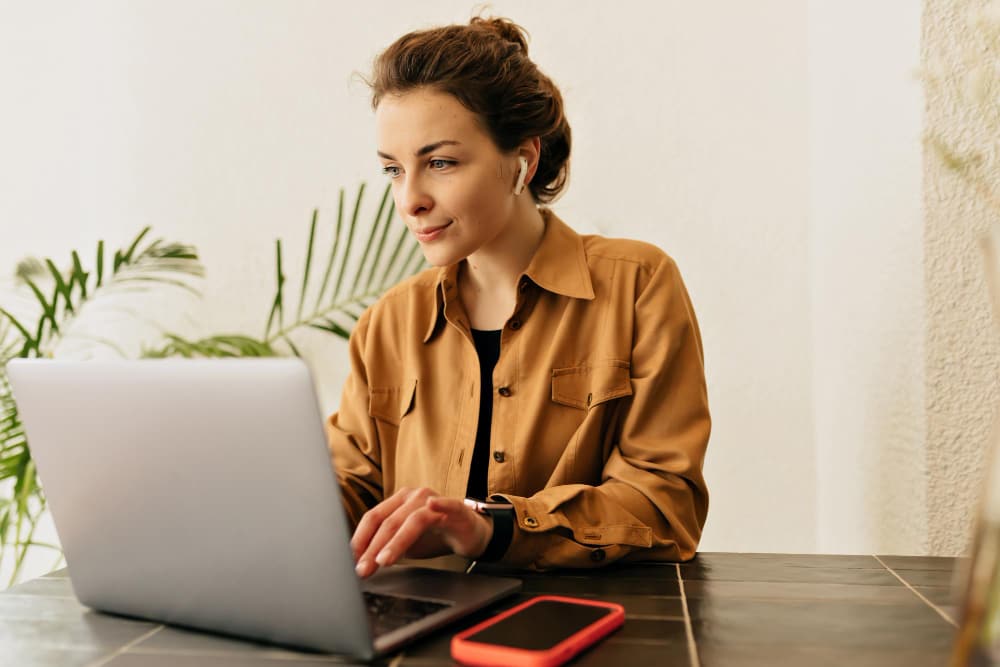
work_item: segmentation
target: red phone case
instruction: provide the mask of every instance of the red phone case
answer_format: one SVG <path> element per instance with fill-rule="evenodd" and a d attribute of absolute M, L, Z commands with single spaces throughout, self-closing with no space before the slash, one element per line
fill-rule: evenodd
<path fill-rule="evenodd" d="M 620 604 L 593 600 L 551 595 L 540 595 L 486 620 L 455 635 L 451 642 L 451 656 L 460 663 L 474 667 L 552 667 L 559 666 L 624 624 L 625 610 Z M 613 610 L 609 614 L 586 626 L 551 648 L 544 650 L 529 650 L 466 640 L 466 638 L 544 599 L 567 603 L 603 607 Z"/>

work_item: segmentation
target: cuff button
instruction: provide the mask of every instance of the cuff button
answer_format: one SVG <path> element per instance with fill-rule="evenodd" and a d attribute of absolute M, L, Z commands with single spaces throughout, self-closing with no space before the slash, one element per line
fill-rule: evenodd
<path fill-rule="evenodd" d="M 524 518 L 524 524 L 531 528 L 535 528 L 539 525 L 537 520 L 534 517 L 528 516 Z"/>
<path fill-rule="evenodd" d="M 602 549 L 599 548 L 592 551 L 590 555 L 590 559 L 594 562 L 602 562 L 606 557 L 606 552 Z"/>

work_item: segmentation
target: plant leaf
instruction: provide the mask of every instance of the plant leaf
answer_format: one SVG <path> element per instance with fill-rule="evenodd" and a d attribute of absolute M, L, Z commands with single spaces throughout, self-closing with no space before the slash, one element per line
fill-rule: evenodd
<path fill-rule="evenodd" d="M 357 268 L 357 272 L 354 278 L 351 290 L 351 294 L 356 293 L 367 263 L 371 249 L 378 231 L 383 212 L 391 190 L 387 187 L 384 191 L 377 211 L 372 229 L 368 236 L 362 256 Z"/>
<path fill-rule="evenodd" d="M 375 271 L 382 256 L 391 223 L 395 210 L 395 203 L 391 200 L 389 209 L 382 226 L 382 232 L 378 244 L 375 258 L 371 264 L 366 282 L 366 291 L 371 291 Z M 379 225 L 378 220 L 376 220 L 376 227 Z M 387 193 L 389 189 L 387 185 Z"/>
<path fill-rule="evenodd" d="M 99 239 L 98 244 L 96 262 L 97 282 L 96 287 L 102 286 L 104 262 L 104 241 Z"/>
<path fill-rule="evenodd" d="M 221 335 L 205 338 L 195 341 L 190 341 L 174 334 L 166 334 L 169 344 L 157 350 L 145 350 L 142 356 L 146 358 L 161 358 L 173 356 L 180 356 L 188 358 L 204 357 L 209 358 L 238 357 L 272 357 L 278 355 L 269 343 L 240 335 Z"/>
<path fill-rule="evenodd" d="M 338 214 L 334 234 L 334 242 L 329 256 L 327 265 L 321 287 L 316 299 L 315 310 L 319 310 L 321 301 L 326 291 L 331 273 L 338 253 L 343 218 L 344 196 L 344 189 L 340 188 L 339 192 L 338 209 Z"/>
<path fill-rule="evenodd" d="M 73 264 L 73 270 L 71 275 L 70 286 L 71 292 L 74 282 L 79 283 L 81 292 L 81 300 L 86 301 L 88 296 L 87 287 L 87 282 L 90 274 L 84 271 L 80 259 L 79 254 L 75 249 L 71 253 Z"/>
<path fill-rule="evenodd" d="M 345 340 L 350 338 L 350 332 L 348 331 L 331 320 L 328 319 L 321 323 L 311 323 L 307 326 L 321 330 L 333 333 L 345 339 Z"/>
<path fill-rule="evenodd" d="M 55 282 L 55 291 L 52 298 L 53 311 L 57 310 L 58 297 L 61 295 L 65 302 L 64 307 L 67 313 L 73 313 L 73 308 L 71 291 L 70 287 L 65 281 L 61 273 L 51 259 L 46 258 L 45 261 L 47 267 Z"/>
<path fill-rule="evenodd" d="M 283 309 L 282 303 L 283 297 L 283 289 L 285 277 L 282 271 L 282 262 L 281 241 L 279 238 L 276 242 L 276 261 L 277 283 L 276 292 L 265 330 L 265 340 L 269 337 L 273 321 L 277 315 L 278 321 L 278 328 L 282 329 Z"/>
<path fill-rule="evenodd" d="M 306 263 L 303 273 L 303 281 L 296 318 L 301 320 L 310 273 L 312 260 L 314 243 L 318 214 L 318 209 L 314 209 L 311 222 L 309 239 L 307 248 Z"/>
<path fill-rule="evenodd" d="M 389 286 L 390 282 L 390 275 L 396 265 L 397 260 L 408 238 L 412 238 L 404 226 L 400 231 L 396 244 L 379 282 L 379 290 L 383 289 Z"/>
<path fill-rule="evenodd" d="M 363 181 L 359 188 L 355 203 L 351 221 L 348 230 L 348 236 L 346 244 L 340 258 L 340 269 L 335 287 L 333 291 L 333 301 L 335 301 L 340 292 L 341 286 L 350 256 L 361 202 L 366 185 Z"/>

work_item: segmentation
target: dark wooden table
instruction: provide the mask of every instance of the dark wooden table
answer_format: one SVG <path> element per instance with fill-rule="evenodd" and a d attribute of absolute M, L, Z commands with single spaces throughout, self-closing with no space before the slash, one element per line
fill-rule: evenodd
<path fill-rule="evenodd" d="M 624 627 L 571 664 L 583 666 L 723 666 L 824 665 L 936 667 L 946 664 L 955 630 L 956 611 L 950 596 L 955 558 L 706 553 L 687 564 L 645 564 L 599 570 L 517 575 L 524 579 L 524 592 L 425 639 L 377 665 L 449 666 L 449 640 L 456 631 L 541 592 L 614 600 L 624 605 L 627 615 Z M 0 664 L 7 666 L 220 667 L 247 665 L 258 667 L 300 667 L 349 663 L 337 658 L 297 652 L 98 613 L 81 606 L 73 596 L 65 569 L 20 585 L 0 594 Z"/>

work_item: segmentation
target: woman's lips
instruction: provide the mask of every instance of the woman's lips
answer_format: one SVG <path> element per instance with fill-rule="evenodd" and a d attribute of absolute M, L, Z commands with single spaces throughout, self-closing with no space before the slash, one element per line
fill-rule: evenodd
<path fill-rule="evenodd" d="M 436 227 L 429 227 L 422 230 L 412 230 L 415 236 L 419 242 L 427 242 L 432 241 L 438 237 L 442 232 L 452 224 L 451 222 L 444 225 Z"/>

